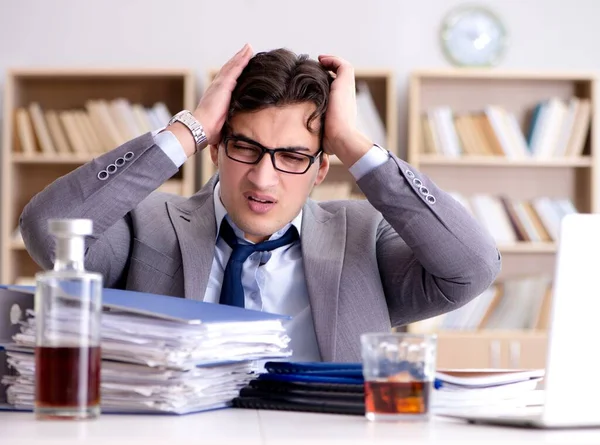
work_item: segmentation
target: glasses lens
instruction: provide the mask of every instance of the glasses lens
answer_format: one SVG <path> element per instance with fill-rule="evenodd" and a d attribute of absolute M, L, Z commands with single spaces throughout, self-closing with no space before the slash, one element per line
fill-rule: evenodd
<path fill-rule="evenodd" d="M 262 154 L 262 149 L 251 143 L 234 139 L 228 139 L 226 143 L 226 152 L 229 158 L 239 162 L 251 164 L 256 163 Z M 294 152 L 276 152 L 274 158 L 275 168 L 281 171 L 291 173 L 303 173 L 308 170 L 311 164 L 311 158 L 303 154 Z"/>
<path fill-rule="evenodd" d="M 280 169 L 280 170 L 292 173 L 302 173 L 308 169 L 310 165 L 310 158 L 302 154 L 291 152 L 277 152 L 275 155 L 275 160 L 276 168 Z"/>
<path fill-rule="evenodd" d="M 261 153 L 261 149 L 254 145 L 246 142 L 235 140 L 228 140 L 227 145 L 227 152 L 228 156 L 235 160 L 246 163 L 251 163 L 255 162 L 260 157 Z"/>

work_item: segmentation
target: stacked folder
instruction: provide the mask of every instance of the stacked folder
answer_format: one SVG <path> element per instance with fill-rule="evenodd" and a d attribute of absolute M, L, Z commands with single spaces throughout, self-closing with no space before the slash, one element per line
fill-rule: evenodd
<path fill-rule="evenodd" d="M 239 408 L 318 412 L 327 413 L 364 415 L 365 410 L 364 399 L 364 385 L 361 364 L 325 363 L 268 362 L 265 365 L 265 372 L 260 374 L 241 390 L 239 396 L 233 400 L 233 406 Z"/>
<path fill-rule="evenodd" d="M 544 392 L 538 388 L 545 374 L 544 369 L 532 369 L 528 370 L 510 369 L 462 369 L 460 370 L 440 370 L 436 373 L 437 385 L 434 401 L 434 408 L 438 414 L 447 413 L 484 410 L 488 411 L 521 408 L 528 406 L 544 404 Z"/>
<path fill-rule="evenodd" d="M 254 366 L 256 362 L 290 357 L 289 340 L 282 323 L 287 317 L 233 307 L 145 293 L 105 289 L 103 293 L 102 337 L 101 404 L 103 412 L 158 412 L 182 414 L 229 406 L 231 402 L 255 375 Z M 2 377 L 2 383 L 8 386 L 7 399 L 11 406 L 21 409 L 33 408 L 35 365 L 34 355 L 35 335 L 35 318 L 33 310 L 29 307 L 18 331 L 12 337 L 13 343 L 4 345 L 9 366 L 15 373 Z M 64 335 L 68 337 L 77 325 L 77 313 L 65 311 L 60 325 Z M 0 301 L 8 293 L 21 292 L 30 296 L 34 289 L 24 287 L 17 289 L 0 289 Z"/>

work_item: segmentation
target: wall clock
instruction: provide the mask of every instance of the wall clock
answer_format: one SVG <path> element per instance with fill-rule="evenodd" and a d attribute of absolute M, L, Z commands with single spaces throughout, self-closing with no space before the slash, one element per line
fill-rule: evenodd
<path fill-rule="evenodd" d="M 452 65 L 467 67 L 487 67 L 497 65 L 504 55 L 508 44 L 507 32 L 504 25 L 497 15 L 487 8 L 480 6 L 461 6 L 449 12 L 443 19 L 440 36 L 442 48 L 446 57 Z"/>

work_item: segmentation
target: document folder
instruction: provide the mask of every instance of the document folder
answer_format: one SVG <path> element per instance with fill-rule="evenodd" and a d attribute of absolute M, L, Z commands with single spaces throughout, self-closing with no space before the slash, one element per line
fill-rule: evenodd
<path fill-rule="evenodd" d="M 281 321 L 290 317 L 169 296 L 125 290 L 103 289 L 102 336 L 102 375 L 101 392 L 103 412 L 145 412 L 183 414 L 230 406 L 232 400 L 255 375 L 254 363 L 289 357 L 292 352 L 289 348 L 289 338 Z M 0 332 L 5 334 L 0 343 L 5 342 L 7 359 L 13 374 L 4 372 L 0 379 L 8 388 L 6 392 L 8 401 L 15 409 L 28 409 L 32 407 L 35 366 L 34 353 L 36 326 L 32 295 L 36 289 L 23 286 L 0 286 Z M 63 332 L 76 332 L 78 312 L 66 307 L 58 320 Z M 23 296 L 20 322 L 16 330 L 9 314 L 13 310 L 2 306 L 2 301 L 18 301 L 19 294 Z M 63 288 L 65 299 L 77 298 Z M 1 329 L 3 325 L 10 325 L 10 329 Z"/>
<path fill-rule="evenodd" d="M 105 288 L 102 293 L 103 308 L 116 310 L 178 322 L 190 324 L 199 324 L 204 322 L 219 323 L 246 321 L 287 320 L 289 316 L 274 314 L 231 306 L 210 303 L 189 299 L 135 291 Z M 15 290 L 32 294 L 36 291 L 33 286 L 15 286 L 5 285 L 0 287 L 11 290 Z"/>
<path fill-rule="evenodd" d="M 261 374 L 240 391 L 240 395 L 233 400 L 233 407 L 241 408 L 315 412 L 326 413 L 360 415 L 364 415 L 365 411 L 364 396 L 364 382 L 360 363 L 347 364 L 341 363 L 327 363 L 279 362 L 272 361 L 265 363 L 266 373 Z"/>

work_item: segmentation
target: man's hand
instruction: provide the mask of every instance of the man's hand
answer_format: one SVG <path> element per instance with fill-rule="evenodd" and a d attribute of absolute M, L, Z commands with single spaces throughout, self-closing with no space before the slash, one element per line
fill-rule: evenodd
<path fill-rule="evenodd" d="M 253 55 L 251 45 L 247 44 L 225 64 L 224 64 L 201 98 L 198 105 L 193 113 L 194 117 L 202 124 L 208 140 L 208 145 L 217 145 L 220 141 L 222 127 L 225 122 L 231 99 L 231 95 L 236 85 L 237 79 Z M 195 143 L 190 131 L 178 122 L 167 128 L 176 136 L 182 145 L 188 157 L 192 156 L 195 151 Z"/>
<path fill-rule="evenodd" d="M 372 147 L 372 142 L 364 135 L 359 132 L 356 125 L 357 115 L 356 93 L 354 69 L 347 61 L 335 56 L 321 55 L 318 59 L 322 66 L 335 74 L 335 78 L 331 86 L 328 106 L 326 113 L 323 145 L 326 152 L 337 156 L 346 166 L 350 167 Z"/>
<path fill-rule="evenodd" d="M 245 68 L 253 54 L 251 46 L 247 44 L 237 53 L 221 68 L 212 82 L 200 100 L 194 114 L 203 126 L 207 136 L 209 145 L 213 145 L 219 143 L 221 131 L 225 121 L 229 107 L 232 93 L 236 85 L 237 79 Z"/>

